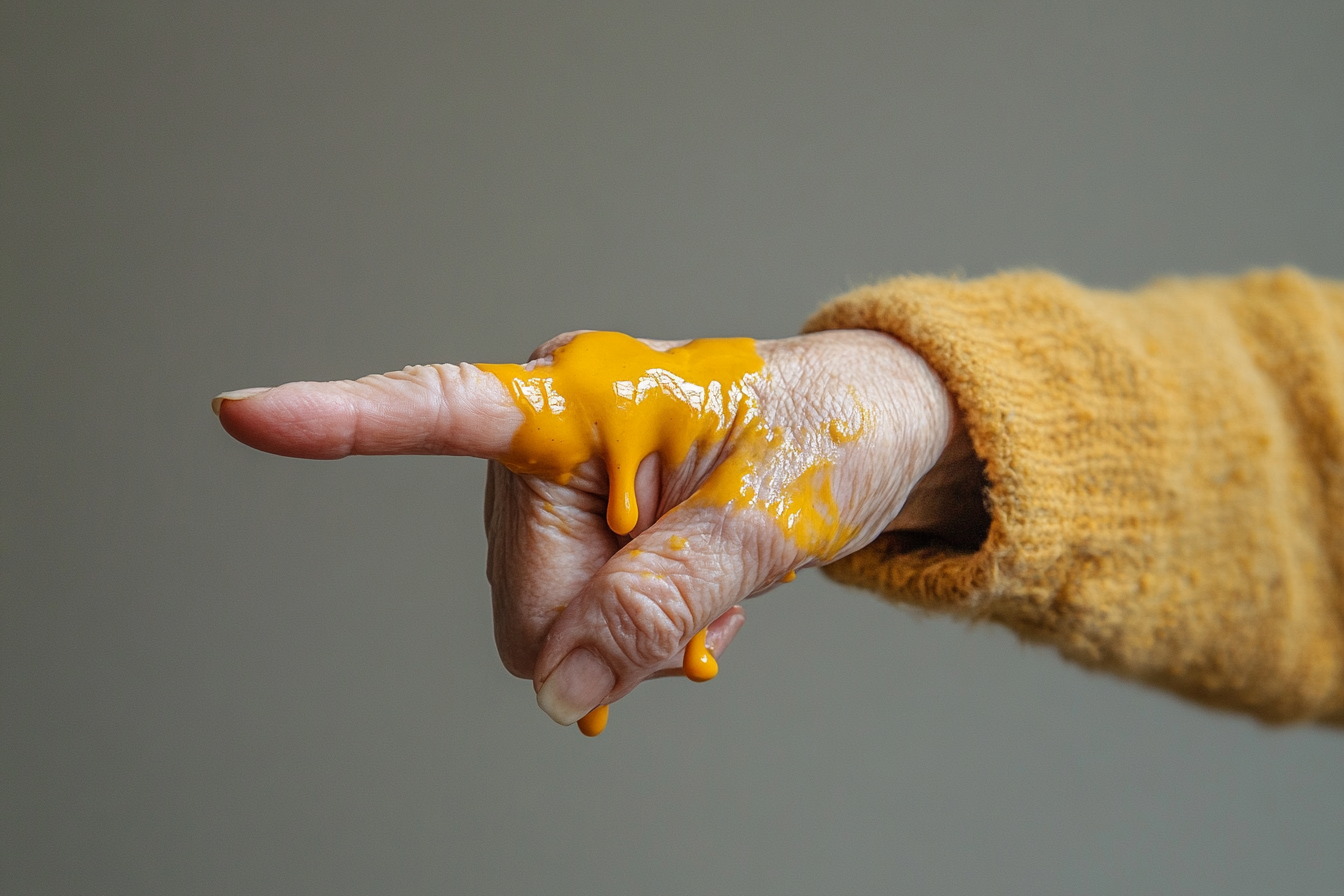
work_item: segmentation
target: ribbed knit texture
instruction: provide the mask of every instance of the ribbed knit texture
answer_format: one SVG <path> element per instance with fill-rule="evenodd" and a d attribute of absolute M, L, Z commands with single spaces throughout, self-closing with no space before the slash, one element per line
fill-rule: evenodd
<path fill-rule="evenodd" d="M 992 524 L 985 544 L 974 555 L 930 548 L 903 554 L 891 535 L 826 568 L 840 582 L 876 589 L 893 600 L 1006 624 L 1028 640 L 1052 644 L 1070 660 L 1160 686 L 1208 705 L 1248 712 L 1270 722 L 1344 719 L 1344 286 L 1285 269 L 1228 279 L 1161 280 L 1131 294 L 1088 290 L 1049 272 L 1013 272 L 971 281 L 911 276 L 860 289 L 826 304 L 805 329 L 868 328 L 888 332 L 924 356 L 954 394 L 986 471 Z"/>

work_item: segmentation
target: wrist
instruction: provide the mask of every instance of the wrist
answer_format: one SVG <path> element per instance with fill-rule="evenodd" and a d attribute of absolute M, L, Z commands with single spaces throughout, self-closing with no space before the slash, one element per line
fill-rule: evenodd
<path fill-rule="evenodd" d="M 909 548 L 940 544 L 962 551 L 974 551 L 980 547 L 988 533 L 990 518 L 985 501 L 986 480 L 984 464 L 975 451 L 958 409 L 954 414 L 951 434 L 941 456 L 912 489 L 903 506 L 884 531 L 898 534 Z"/>

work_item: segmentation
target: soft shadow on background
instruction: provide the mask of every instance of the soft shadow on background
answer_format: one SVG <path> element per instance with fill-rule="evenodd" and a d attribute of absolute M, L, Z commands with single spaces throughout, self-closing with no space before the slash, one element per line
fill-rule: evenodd
<path fill-rule="evenodd" d="M 16 894 L 328 893 L 1339 893 L 1344 885 L 1344 735 L 1307 728 L 1272 730 L 1073 668 L 997 629 L 921 618 L 810 574 L 748 607 L 748 624 L 712 685 L 654 682 L 617 706 L 608 732 L 594 742 L 552 724 L 494 657 L 480 522 L 480 461 L 425 458 L 301 462 L 252 453 L 221 432 L 207 403 L 221 389 L 363 374 L 436 360 L 517 360 L 557 331 L 589 326 L 659 337 L 792 334 L 819 301 L 868 280 L 909 271 L 978 275 L 1013 266 L 1044 265 L 1093 285 L 1129 287 L 1154 276 L 1286 264 L 1344 277 L 1344 4 L 770 4 L 73 4 L 3 2 L 0 26 L 0 891 Z"/>

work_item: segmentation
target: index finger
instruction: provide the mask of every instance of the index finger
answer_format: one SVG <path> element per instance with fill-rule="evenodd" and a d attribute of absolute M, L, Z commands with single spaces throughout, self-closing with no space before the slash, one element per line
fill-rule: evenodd
<path fill-rule="evenodd" d="M 221 393 L 211 404 L 227 432 L 247 446 L 279 455 L 312 459 L 337 459 L 352 455 L 427 454 L 496 458 L 505 454 L 523 418 L 511 395 L 496 377 L 469 364 L 438 364 L 408 367 L 400 371 L 349 381 L 291 383 L 273 388 Z"/>

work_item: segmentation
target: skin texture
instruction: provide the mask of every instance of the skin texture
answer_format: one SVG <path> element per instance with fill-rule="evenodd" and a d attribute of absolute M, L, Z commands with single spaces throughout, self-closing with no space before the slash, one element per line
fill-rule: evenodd
<path fill-rule="evenodd" d="M 601 458 L 585 463 L 564 483 L 512 472 L 501 463 L 524 417 L 498 378 L 469 364 L 420 366 L 356 381 L 303 383 L 223 394 L 213 403 L 227 432 L 252 447 L 286 456 L 331 459 L 357 454 L 463 454 L 491 459 L 484 506 L 496 641 L 503 664 L 512 674 L 533 680 L 541 707 L 558 723 L 572 724 L 597 705 L 615 702 L 647 678 L 681 674 L 683 651 L 696 633 L 707 628 L 707 648 L 720 657 L 746 620 L 739 603 L 787 580 L 795 569 L 832 561 L 859 549 L 883 531 L 904 530 L 916 539 L 975 540 L 980 474 L 952 401 L 937 377 L 916 353 L 883 333 L 854 329 L 755 343 L 765 367 L 750 387 L 762 418 L 776 436 L 764 455 L 745 425 L 728 427 L 721 441 L 691 451 L 680 464 L 665 469 L 655 454 L 644 459 L 635 477 L 639 519 L 628 535 L 615 535 L 607 524 L 607 474 Z M 784 476 L 819 459 L 824 449 L 839 523 L 832 539 L 792 539 L 767 512 L 692 497 L 715 469 L 751 452 L 758 469 Z M 551 353 L 574 337 L 571 332 L 546 343 L 533 354 L 532 364 L 549 365 Z M 660 350 L 685 343 L 645 341 Z"/>

